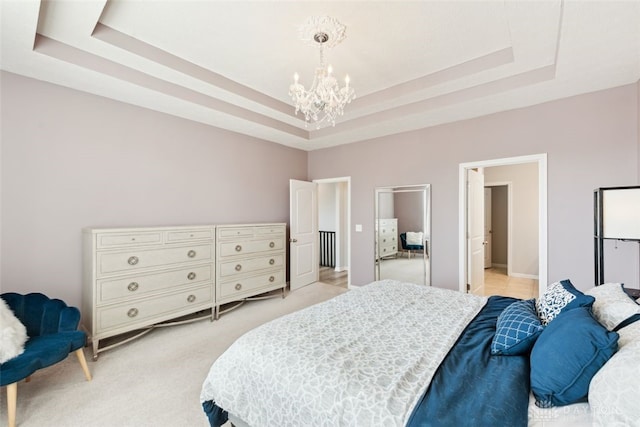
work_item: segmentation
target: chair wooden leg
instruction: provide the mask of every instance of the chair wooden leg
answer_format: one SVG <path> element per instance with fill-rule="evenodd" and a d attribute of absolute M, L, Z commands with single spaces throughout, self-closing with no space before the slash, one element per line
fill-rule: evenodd
<path fill-rule="evenodd" d="M 8 427 L 16 427 L 16 417 L 17 395 L 17 382 L 7 385 L 7 405 L 8 423 Z"/>
<path fill-rule="evenodd" d="M 85 375 L 87 381 L 91 381 L 92 377 L 88 367 L 87 364 L 84 353 L 82 348 L 81 348 L 75 351 L 75 353 L 80 363 Z"/>

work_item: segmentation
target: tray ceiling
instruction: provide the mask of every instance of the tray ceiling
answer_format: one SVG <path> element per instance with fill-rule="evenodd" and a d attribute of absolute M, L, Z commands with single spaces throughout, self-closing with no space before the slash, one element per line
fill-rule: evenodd
<path fill-rule="evenodd" d="M 310 150 L 339 145 L 537 104 L 547 101 L 637 82 L 640 77 L 640 1 L 391 1 L 361 2 L 182 1 L 2 0 L 1 69 L 304 150 Z M 299 40 L 296 28 L 312 15 L 331 15 L 347 26 L 347 39 L 326 54 L 338 78 L 348 73 L 357 95 L 335 127 L 306 127 L 301 115 L 296 116 L 287 92 L 295 71 L 307 87 L 318 62 L 318 51 Z"/>

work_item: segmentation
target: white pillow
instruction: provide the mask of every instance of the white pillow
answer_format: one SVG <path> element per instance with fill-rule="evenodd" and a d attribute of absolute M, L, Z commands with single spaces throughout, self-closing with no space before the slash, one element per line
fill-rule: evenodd
<path fill-rule="evenodd" d="M 640 426 L 640 412 L 637 405 L 638 389 L 638 380 L 640 376 L 640 322 L 636 322 L 619 330 L 619 350 L 596 374 L 591 381 L 588 396 L 594 426 Z"/>
<path fill-rule="evenodd" d="M 28 338 L 25 327 L 16 317 L 4 300 L 0 297 L 0 363 L 3 363 L 21 354 L 24 350 L 24 345 Z"/>
<path fill-rule="evenodd" d="M 406 243 L 409 245 L 423 245 L 423 233 L 421 232 L 406 232 Z"/>
<path fill-rule="evenodd" d="M 592 307 L 593 314 L 598 321 L 610 331 L 614 330 L 619 324 L 635 314 L 640 314 L 640 306 L 629 297 L 624 290 L 621 283 L 606 283 L 595 287 L 585 292 L 585 294 L 593 296 L 595 300 Z"/>

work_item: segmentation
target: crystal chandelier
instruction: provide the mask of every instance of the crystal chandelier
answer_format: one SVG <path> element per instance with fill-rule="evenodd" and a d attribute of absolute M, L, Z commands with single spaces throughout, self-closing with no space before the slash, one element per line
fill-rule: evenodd
<path fill-rule="evenodd" d="M 320 59 L 320 65 L 315 70 L 314 78 L 311 86 L 307 91 L 299 81 L 299 75 L 294 73 L 294 82 L 289 89 L 289 93 L 295 105 L 295 113 L 302 112 L 305 118 L 305 126 L 311 121 L 315 121 L 317 129 L 328 122 L 335 126 L 336 117 L 343 115 L 345 105 L 351 102 L 355 97 L 355 91 L 349 86 L 350 80 L 348 74 L 345 78 L 345 86 L 341 88 L 332 73 L 332 65 L 326 66 L 324 58 L 324 47 L 332 48 L 346 38 L 345 32 L 346 27 L 334 18 L 326 16 L 321 17 L 310 17 L 305 24 L 299 27 L 300 38 L 304 41 L 319 47 Z"/>

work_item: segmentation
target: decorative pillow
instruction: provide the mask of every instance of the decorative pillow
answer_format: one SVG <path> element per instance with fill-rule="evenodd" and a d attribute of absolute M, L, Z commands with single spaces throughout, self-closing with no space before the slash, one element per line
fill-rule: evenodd
<path fill-rule="evenodd" d="M 406 232 L 406 243 L 409 245 L 423 245 L 423 233 L 421 232 Z"/>
<path fill-rule="evenodd" d="M 613 330 L 624 321 L 636 314 L 640 314 L 640 305 L 634 302 L 623 289 L 622 283 L 606 283 L 588 290 L 585 294 L 595 297 L 595 301 L 592 307 L 595 318 L 609 330 Z"/>
<path fill-rule="evenodd" d="M 620 330 L 619 350 L 598 372 L 592 379 L 589 389 L 589 402 L 594 426 L 635 426 L 640 425 L 640 414 L 637 403 L 638 389 L 638 381 L 640 374 L 640 323 L 636 323 Z"/>
<path fill-rule="evenodd" d="M 491 344 L 491 354 L 496 355 L 517 355 L 526 354 L 530 351 L 538 337 L 544 328 L 541 323 L 536 313 L 534 298 L 515 302 L 506 307 L 498 317 L 496 331 Z"/>
<path fill-rule="evenodd" d="M 28 338 L 25 326 L 16 318 L 13 312 L 3 299 L 0 297 L 0 363 L 3 363 L 21 354 L 24 350 L 24 345 Z"/>
<path fill-rule="evenodd" d="M 580 307 L 562 313 L 545 328 L 534 345 L 530 357 L 531 369 L 530 373 L 531 387 L 537 406 L 542 407 L 562 406 L 582 401 L 587 398 L 591 379 L 618 349 L 618 333 L 608 331 L 592 316 L 589 307 Z"/>
<path fill-rule="evenodd" d="M 584 294 L 575 288 L 569 280 L 561 280 L 563 281 L 553 283 L 547 287 L 544 293 L 536 303 L 537 314 L 541 321 L 542 325 L 546 326 L 557 316 L 564 311 L 583 306 L 590 307 L 596 298 Z"/>

